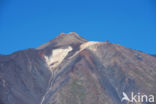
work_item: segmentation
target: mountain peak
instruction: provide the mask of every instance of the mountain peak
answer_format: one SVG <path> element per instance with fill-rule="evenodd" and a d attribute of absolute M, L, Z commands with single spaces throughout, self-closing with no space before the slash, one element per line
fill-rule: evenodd
<path fill-rule="evenodd" d="M 108 42 L 109 41 L 104 42 L 88 41 L 79 36 L 77 33 L 72 32 L 67 34 L 66 33 L 62 33 L 54 39 L 39 47 L 38 50 L 33 49 L 29 49 L 22 51 L 16 52 L 15 54 L 3 56 L 0 55 L 0 104 L 63 104 L 117 104 L 121 104 L 121 101 L 123 92 L 126 94 L 136 93 L 137 96 L 142 95 L 147 95 L 148 99 L 154 99 L 156 82 L 156 58 L 153 56 L 134 50 L 125 47 L 117 44 L 113 44 Z M 145 104 L 154 104 L 154 102 L 142 102 Z"/>
<path fill-rule="evenodd" d="M 76 38 L 80 40 L 86 40 L 80 36 L 80 35 L 75 32 L 65 33 L 64 32 L 62 33 L 55 38 L 54 40 L 61 38 L 67 38 L 65 37 L 72 38 L 74 38 L 72 39 Z M 52 39 L 51 41 L 53 41 Z"/>
<path fill-rule="evenodd" d="M 43 49 L 47 47 L 57 47 L 71 45 L 81 44 L 85 42 L 87 42 L 87 40 L 81 37 L 81 36 L 74 32 L 69 32 L 71 33 L 62 33 L 52 40 L 38 47 L 37 49 Z"/>

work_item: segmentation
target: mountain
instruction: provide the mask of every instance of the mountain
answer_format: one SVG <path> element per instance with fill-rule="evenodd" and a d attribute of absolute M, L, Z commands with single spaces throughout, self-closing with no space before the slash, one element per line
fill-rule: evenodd
<path fill-rule="evenodd" d="M 67 34 L 63 33 L 54 39 L 42 45 L 35 49 L 29 49 L 16 52 L 10 55 L 0 55 L 0 104 L 155 104 L 155 102 L 146 101 L 146 96 L 143 98 L 144 102 L 138 102 L 138 99 L 143 95 L 153 95 L 155 98 L 156 92 L 156 58 L 151 55 L 146 54 L 139 51 L 130 49 L 120 45 L 107 42 L 99 42 L 89 41 L 81 37 L 76 33 L 72 32 Z M 138 94 L 135 96 L 137 101 L 132 103 L 127 101 L 120 102 L 124 95 L 130 98 L 132 93 Z"/>

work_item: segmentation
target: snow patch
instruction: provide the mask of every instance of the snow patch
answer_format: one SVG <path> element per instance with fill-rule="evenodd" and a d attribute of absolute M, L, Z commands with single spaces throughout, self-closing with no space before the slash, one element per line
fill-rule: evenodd
<path fill-rule="evenodd" d="M 68 54 L 71 50 L 72 52 L 72 48 L 70 45 L 69 47 L 64 49 L 62 48 L 52 50 L 52 55 L 49 57 L 45 56 L 45 59 L 50 68 L 52 69 L 58 66 Z"/>

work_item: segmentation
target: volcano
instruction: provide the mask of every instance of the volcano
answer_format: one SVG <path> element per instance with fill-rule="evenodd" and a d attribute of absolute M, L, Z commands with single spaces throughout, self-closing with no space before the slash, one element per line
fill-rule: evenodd
<path fill-rule="evenodd" d="M 125 94 L 129 98 L 132 92 L 138 94 L 151 95 L 156 96 L 156 57 L 139 51 L 127 48 L 118 44 L 114 44 L 107 42 L 101 42 L 89 41 L 83 38 L 76 33 L 72 32 L 67 34 L 66 33 L 62 33 L 54 39 L 40 46 L 35 49 L 30 48 L 30 49 L 23 50 L 13 53 L 9 55 L 0 55 L 0 104 L 156 104 L 155 102 L 146 101 L 146 99 L 142 102 L 136 102 L 123 101 L 121 100 Z"/>

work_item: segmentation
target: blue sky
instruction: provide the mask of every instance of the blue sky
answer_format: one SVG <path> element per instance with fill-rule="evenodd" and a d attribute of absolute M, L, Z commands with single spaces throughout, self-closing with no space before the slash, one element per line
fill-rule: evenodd
<path fill-rule="evenodd" d="M 16 51 L 25 49 L 29 48 L 33 48 L 37 47 L 46 42 L 56 37 L 59 33 L 64 32 L 66 33 L 71 32 L 76 32 L 88 40 L 95 41 L 104 41 L 108 40 L 113 43 L 121 44 L 129 48 L 140 50 L 146 53 L 152 54 L 156 54 L 156 0 L 0 0 L 0 54 L 9 54 Z"/>

